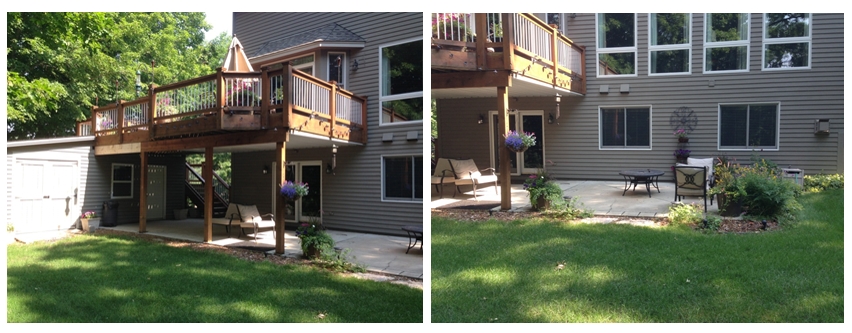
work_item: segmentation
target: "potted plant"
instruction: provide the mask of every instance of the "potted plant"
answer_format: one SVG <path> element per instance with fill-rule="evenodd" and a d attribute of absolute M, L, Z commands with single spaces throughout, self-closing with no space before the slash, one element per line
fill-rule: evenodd
<path fill-rule="evenodd" d="M 432 36 L 434 38 L 448 40 L 452 40 L 468 42 L 473 42 L 475 35 L 471 30 L 467 22 L 470 22 L 470 13 L 432 13 L 432 26 L 431 24 Z"/>
<path fill-rule="evenodd" d="M 679 142 L 684 143 L 688 142 L 689 140 L 686 130 L 682 129 L 678 129 L 672 134 L 677 137 Z"/>
<path fill-rule="evenodd" d="M 83 231 L 88 232 L 93 232 L 99 227 L 100 223 L 100 217 L 98 217 L 94 211 L 87 211 L 81 215 L 81 223 Z"/>
<path fill-rule="evenodd" d="M 553 203 L 563 200 L 563 192 L 559 184 L 554 181 L 544 169 L 540 169 L 536 174 L 530 175 L 528 179 L 524 181 L 524 189 L 529 192 L 530 202 L 534 210 L 543 211 L 549 209 Z"/>
<path fill-rule="evenodd" d="M 505 136 L 505 144 L 507 148 L 514 152 L 524 152 L 530 147 L 535 145 L 536 141 L 534 133 L 524 132 L 509 131 Z"/>
<path fill-rule="evenodd" d="M 676 159 L 677 163 L 681 163 L 685 164 L 687 163 L 687 159 L 690 155 L 691 150 L 685 149 L 676 149 L 673 155 L 677 158 Z"/>
<path fill-rule="evenodd" d="M 312 259 L 315 258 L 319 258 L 323 250 L 333 249 L 334 241 L 329 234 L 325 230 L 325 228 L 320 221 L 313 221 L 309 223 L 301 223 L 297 229 L 296 235 L 301 241 L 301 247 L 305 256 Z"/>
<path fill-rule="evenodd" d="M 291 201 L 295 201 L 308 194 L 309 188 L 307 183 L 286 181 L 281 187 L 280 191 L 280 195 L 286 199 Z"/>
<path fill-rule="evenodd" d="M 15 242 L 15 236 L 16 236 L 14 224 L 10 222 L 7 222 L 7 244 L 11 244 Z"/>
<path fill-rule="evenodd" d="M 713 187 L 708 190 L 708 195 L 715 195 L 718 204 L 720 215 L 725 216 L 739 216 L 742 212 L 742 206 L 741 202 L 746 193 L 740 182 L 740 178 L 739 164 L 732 162 L 726 157 L 722 156 L 717 158 L 718 162 L 714 165 L 714 175 L 715 183 Z"/>

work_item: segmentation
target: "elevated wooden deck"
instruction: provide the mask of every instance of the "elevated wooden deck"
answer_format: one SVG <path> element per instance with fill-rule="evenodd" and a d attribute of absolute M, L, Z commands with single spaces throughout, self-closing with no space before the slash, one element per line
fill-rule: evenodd
<path fill-rule="evenodd" d="M 431 51 L 432 89 L 499 86 L 507 84 L 506 75 L 494 75 L 490 73 L 502 73 L 522 76 L 544 84 L 582 94 L 586 94 L 586 76 L 584 68 L 585 47 L 577 45 L 561 33 L 533 15 L 524 13 L 501 14 L 491 13 L 432 13 L 432 40 Z"/>
<path fill-rule="evenodd" d="M 234 137 L 232 133 L 256 131 L 259 136 L 250 142 L 264 141 L 275 142 L 281 137 L 265 134 L 272 131 L 283 133 L 299 131 L 321 137 L 366 144 L 366 98 L 338 88 L 335 82 L 326 82 L 292 68 L 289 63 L 284 63 L 283 68 L 275 70 L 263 69 L 259 72 L 231 73 L 220 71 L 214 74 L 159 87 L 153 87 L 149 95 L 133 101 L 122 101 L 106 106 L 93 108 L 91 118 L 77 124 L 77 135 L 94 135 L 96 147 L 114 145 L 134 147 L 138 144 L 147 144 L 156 146 L 158 141 L 186 138 L 195 138 L 218 135 L 225 137 Z M 129 152 L 141 150 L 130 148 Z"/>

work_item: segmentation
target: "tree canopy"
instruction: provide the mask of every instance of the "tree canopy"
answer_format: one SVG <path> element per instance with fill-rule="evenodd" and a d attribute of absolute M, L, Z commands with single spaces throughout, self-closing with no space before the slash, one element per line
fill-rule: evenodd
<path fill-rule="evenodd" d="M 102 106 L 116 101 L 136 99 L 136 72 L 141 74 L 142 88 L 140 94 L 147 94 L 151 82 L 161 85 L 213 73 L 220 66 L 226 54 L 230 39 L 225 33 L 208 42 L 204 40 L 204 33 L 212 27 L 206 22 L 204 13 L 130 13 L 8 12 L 7 20 L 7 139 L 12 140 L 69 136 L 74 134 L 75 122 L 89 117 L 93 105 Z"/>

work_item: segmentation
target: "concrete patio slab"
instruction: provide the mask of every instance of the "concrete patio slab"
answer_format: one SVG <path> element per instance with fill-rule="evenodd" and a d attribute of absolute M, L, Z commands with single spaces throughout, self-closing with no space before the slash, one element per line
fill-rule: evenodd
<path fill-rule="evenodd" d="M 634 217 L 647 219 L 668 217 L 668 208 L 674 203 L 675 184 L 670 182 L 659 182 L 659 190 L 651 187 L 651 197 L 643 186 L 624 191 L 625 185 L 623 181 L 608 181 L 570 180 L 568 181 L 557 181 L 563 190 L 566 197 L 577 198 L 578 205 L 585 209 L 593 210 L 596 216 Z M 511 189 L 512 203 L 512 211 L 527 211 L 531 209 L 528 195 L 521 184 L 513 184 Z M 441 200 L 433 188 L 430 207 L 434 209 L 463 200 L 467 200 L 475 204 L 472 191 L 456 194 L 454 199 L 447 196 Z M 479 201 L 500 201 L 500 196 L 496 195 L 493 187 L 477 188 L 476 196 Z M 688 197 L 681 202 L 688 203 L 696 203 L 703 207 L 705 202 L 702 198 Z M 708 214 L 718 214 L 718 206 L 715 201 L 711 206 L 709 198 L 707 204 Z"/>

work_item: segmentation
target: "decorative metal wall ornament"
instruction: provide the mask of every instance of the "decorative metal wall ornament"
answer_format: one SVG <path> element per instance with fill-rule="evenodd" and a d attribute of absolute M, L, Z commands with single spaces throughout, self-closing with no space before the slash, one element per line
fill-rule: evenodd
<path fill-rule="evenodd" d="M 684 130 L 688 133 L 694 130 L 697 125 L 697 117 L 693 110 L 689 108 L 685 107 L 680 107 L 673 111 L 670 117 L 670 126 L 676 131 L 680 129 Z"/>

